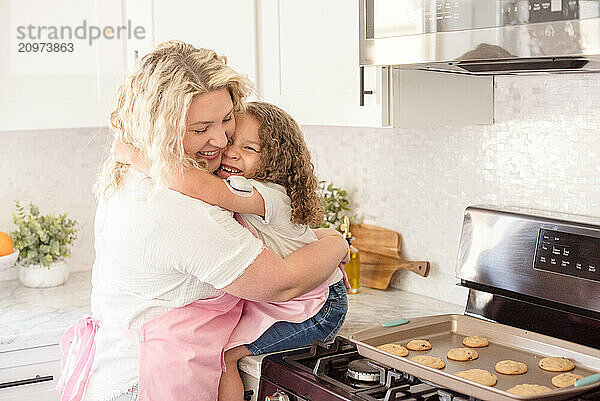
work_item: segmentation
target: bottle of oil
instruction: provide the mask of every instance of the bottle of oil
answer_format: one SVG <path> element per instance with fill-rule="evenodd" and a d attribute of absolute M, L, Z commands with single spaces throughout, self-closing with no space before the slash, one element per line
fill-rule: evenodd
<path fill-rule="evenodd" d="M 346 272 L 350 286 L 350 290 L 348 292 L 352 294 L 354 293 L 358 293 L 360 288 L 360 257 L 359 250 L 351 244 L 354 239 L 350 231 L 350 222 L 348 217 L 344 216 L 342 224 L 340 228 L 343 230 L 343 234 L 349 245 L 350 249 L 350 258 L 349 262 L 345 266 Z"/>

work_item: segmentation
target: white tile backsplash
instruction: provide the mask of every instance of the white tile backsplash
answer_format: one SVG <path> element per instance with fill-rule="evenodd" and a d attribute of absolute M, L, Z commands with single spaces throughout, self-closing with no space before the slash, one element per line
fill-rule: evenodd
<path fill-rule="evenodd" d="M 454 268 L 463 211 L 468 204 L 511 205 L 589 215 L 600 215 L 600 82 L 600 73 L 532 76 L 497 77 L 495 92 L 495 124 L 491 126 L 450 127 L 423 129 L 354 128 L 323 126 L 303 126 L 307 140 L 314 157 L 319 177 L 349 189 L 359 220 L 393 229 L 403 234 L 403 250 L 407 259 L 431 261 L 431 275 L 425 278 L 406 272 L 397 273 L 393 286 L 455 303 L 464 303 L 465 291 L 455 286 Z M 79 235 L 70 264 L 72 270 L 90 269 L 93 262 L 93 223 L 95 200 L 91 187 L 110 139 L 107 128 L 0 132 L 0 231 L 12 231 L 13 200 L 36 201 L 43 212 L 67 212 L 79 222 Z"/>
<path fill-rule="evenodd" d="M 20 131 L 0 131 L 0 231 L 11 232 L 14 228 L 11 214 L 14 210 L 14 201 L 19 200 L 26 205 L 31 201 L 38 205 L 42 214 L 53 213 L 67 213 L 78 222 L 78 238 L 72 248 L 72 257 L 68 263 L 71 271 L 90 270 L 94 259 L 93 238 L 93 224 L 96 200 L 92 192 L 92 186 L 100 167 L 111 137 L 106 128 L 78 128 L 76 129 L 63 129 Z M 16 278 L 15 268 L 0 274 L 0 280 Z"/>
<path fill-rule="evenodd" d="M 490 126 L 444 127 L 420 129 L 357 128 L 314 126 L 303 127 L 320 178 L 333 181 L 349 190 L 359 221 L 391 228 L 403 234 L 403 253 L 409 260 L 429 260 L 432 266 L 430 276 L 425 279 L 410 272 L 398 272 L 393 281 L 393 286 L 456 303 L 463 303 L 466 291 L 455 286 L 454 270 L 463 212 L 469 204 L 510 205 L 580 214 L 600 216 L 600 74 L 570 74 L 527 76 L 497 77 L 495 81 L 495 124 Z"/>

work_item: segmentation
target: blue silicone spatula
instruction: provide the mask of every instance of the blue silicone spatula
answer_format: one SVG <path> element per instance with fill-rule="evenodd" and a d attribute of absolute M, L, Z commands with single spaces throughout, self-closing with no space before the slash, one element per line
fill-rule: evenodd
<path fill-rule="evenodd" d="M 575 387 L 579 387 L 591 384 L 600 381 L 600 374 L 594 374 L 575 381 L 574 386 Z"/>
<path fill-rule="evenodd" d="M 410 320 L 405 318 L 400 318 L 398 319 L 392 320 L 381 323 L 381 326 L 384 327 L 393 327 L 402 325 L 406 324 L 410 322 Z"/>

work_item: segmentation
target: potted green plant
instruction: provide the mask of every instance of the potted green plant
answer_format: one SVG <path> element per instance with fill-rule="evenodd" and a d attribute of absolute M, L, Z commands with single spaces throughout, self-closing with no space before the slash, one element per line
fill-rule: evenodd
<path fill-rule="evenodd" d="M 344 215 L 347 215 L 347 212 L 351 211 L 347 197 L 347 191 L 341 188 L 334 186 L 333 183 L 328 183 L 324 181 L 320 181 L 319 186 L 321 194 L 321 198 L 324 215 L 324 218 L 322 222 L 319 226 L 321 228 L 334 228 L 338 230 Z M 353 221 L 353 216 L 349 216 L 350 220 Z"/>
<path fill-rule="evenodd" d="M 16 263 L 19 269 L 18 274 L 19 279 L 24 286 L 35 288 L 43 288 L 61 285 L 68 279 L 69 271 L 65 260 L 71 256 L 70 246 L 76 238 L 76 222 L 63 214 L 56 216 L 52 213 L 41 216 L 38 207 L 30 203 L 28 212 L 16 201 L 16 211 L 12 214 L 16 230 L 11 233 L 15 249 L 19 251 Z"/>

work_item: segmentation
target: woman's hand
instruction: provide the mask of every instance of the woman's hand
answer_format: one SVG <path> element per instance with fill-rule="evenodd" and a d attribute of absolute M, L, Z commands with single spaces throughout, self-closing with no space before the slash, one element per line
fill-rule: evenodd
<path fill-rule="evenodd" d="M 132 164 L 133 160 L 135 159 L 135 155 L 137 151 L 136 148 L 121 141 L 119 135 L 115 133 L 114 138 L 111 149 L 111 152 L 116 161 L 123 164 Z"/>
<path fill-rule="evenodd" d="M 348 247 L 348 251 L 346 255 L 343 260 L 339 263 L 338 268 L 341 272 L 343 276 L 343 282 L 345 287 L 348 292 L 351 290 L 351 286 L 345 269 L 345 265 L 350 261 L 351 253 L 349 245 Z"/>
<path fill-rule="evenodd" d="M 351 254 L 349 246 L 345 257 L 341 260 L 340 265 L 340 266 L 344 266 L 346 264 L 350 261 Z M 348 245 L 347 243 L 345 244 Z"/>
<path fill-rule="evenodd" d="M 345 287 L 347 291 L 350 291 L 351 287 L 344 267 L 350 260 L 351 255 L 350 248 L 346 240 L 344 239 L 347 249 L 346 255 L 340 262 L 338 265 L 338 268 L 341 272 L 343 276 L 343 282 Z M 324 238 L 330 236 L 339 236 L 343 238 L 343 234 L 334 229 L 328 228 L 318 228 L 313 230 L 318 239 Z"/>
<path fill-rule="evenodd" d="M 333 236 L 335 235 L 343 237 L 342 233 L 332 228 L 316 228 L 318 229 L 313 229 L 313 231 L 319 240 L 320 239 L 321 239 L 328 236 Z"/>
<path fill-rule="evenodd" d="M 342 233 L 332 228 L 318 228 L 313 230 L 318 239 L 320 239 L 331 236 L 338 236 L 344 238 Z M 340 262 L 339 266 L 342 267 L 350 260 L 350 250 L 346 240 L 347 251 L 345 256 Z"/>
<path fill-rule="evenodd" d="M 117 162 L 131 165 L 136 169 L 146 174 L 149 174 L 151 164 L 150 163 L 143 153 L 142 153 L 134 146 L 124 143 L 117 134 L 115 134 L 111 150 L 113 156 Z"/>

